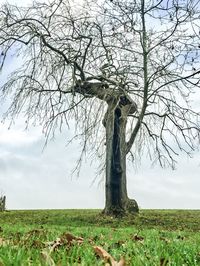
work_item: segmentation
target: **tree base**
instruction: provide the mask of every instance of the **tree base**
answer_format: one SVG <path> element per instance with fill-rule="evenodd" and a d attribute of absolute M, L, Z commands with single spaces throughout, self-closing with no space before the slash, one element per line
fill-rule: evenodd
<path fill-rule="evenodd" d="M 119 206 L 114 206 L 112 205 L 106 206 L 102 212 L 104 215 L 116 217 L 121 217 L 129 215 L 137 215 L 135 214 L 139 213 L 139 208 L 137 202 L 133 199 L 127 199 L 127 200 L 123 207 Z"/>
<path fill-rule="evenodd" d="M 134 214 L 139 213 L 139 208 L 137 203 L 136 200 L 132 199 L 128 199 L 126 205 L 126 210 L 128 213 L 132 213 Z"/>

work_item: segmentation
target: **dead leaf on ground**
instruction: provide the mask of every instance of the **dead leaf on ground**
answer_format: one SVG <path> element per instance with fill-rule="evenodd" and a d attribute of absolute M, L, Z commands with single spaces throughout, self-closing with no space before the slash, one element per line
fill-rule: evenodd
<path fill-rule="evenodd" d="M 138 235 L 134 235 L 132 239 L 135 241 L 143 241 L 144 239 L 144 237 Z"/>
<path fill-rule="evenodd" d="M 105 263 L 106 261 L 106 266 L 108 265 L 113 266 L 125 266 L 125 262 L 124 258 L 121 258 L 119 262 L 118 262 L 105 250 L 101 247 L 99 246 L 94 246 L 94 250 L 97 255 L 103 259 L 104 259 Z"/>
<path fill-rule="evenodd" d="M 54 266 L 56 265 L 54 261 L 51 256 L 52 251 L 53 252 L 60 247 L 66 245 L 71 245 L 75 243 L 81 244 L 83 242 L 83 238 L 81 237 L 77 237 L 69 233 L 63 233 L 59 239 L 58 237 L 55 241 L 47 242 L 45 243 L 46 247 L 41 253 L 43 259 L 48 266 Z"/>
<path fill-rule="evenodd" d="M 73 243 L 74 242 L 79 243 L 77 244 L 82 244 L 84 239 L 82 237 L 78 237 L 73 235 L 70 233 L 63 233 L 60 237 L 61 243 L 64 244 L 69 244 L 69 245 Z"/>
<path fill-rule="evenodd" d="M 50 253 L 54 251 L 59 247 L 63 245 L 63 243 L 62 243 L 60 238 L 57 238 L 56 240 L 49 242 L 47 242 L 45 243 L 46 247 L 49 247 Z"/>
<path fill-rule="evenodd" d="M 48 248 L 49 252 L 50 253 L 54 251 L 60 247 L 63 246 L 70 246 L 74 244 L 82 244 L 83 242 L 83 238 L 81 237 L 77 237 L 69 233 L 65 233 L 60 236 L 60 237 L 53 241 L 47 242 L 45 244 L 46 248 Z"/>

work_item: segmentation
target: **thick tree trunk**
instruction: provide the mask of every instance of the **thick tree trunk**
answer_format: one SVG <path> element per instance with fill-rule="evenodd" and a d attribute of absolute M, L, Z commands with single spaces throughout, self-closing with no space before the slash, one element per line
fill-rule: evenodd
<path fill-rule="evenodd" d="M 127 114 L 126 109 L 117 105 L 112 102 L 112 103 L 108 105 L 108 109 L 103 123 L 106 128 L 106 187 L 105 185 L 106 201 L 105 208 L 103 212 L 106 214 L 118 216 L 127 214 L 128 213 L 135 213 L 139 211 L 138 206 L 135 200 L 130 200 L 127 195 L 126 172 L 126 134 Z"/>
<path fill-rule="evenodd" d="M 136 201 L 128 198 L 127 194 L 126 175 L 126 155 L 128 150 L 126 140 L 126 127 L 128 115 L 133 114 L 137 109 L 137 105 L 128 95 L 123 89 L 119 90 L 115 90 L 105 83 L 101 82 L 93 82 L 83 81 L 79 80 L 73 88 L 73 92 L 79 93 L 87 97 L 95 97 L 108 103 L 108 108 L 102 123 L 106 129 L 106 182 L 105 186 L 106 198 L 106 202 L 104 212 L 105 214 L 118 216 L 128 213 L 135 213 L 139 211 L 138 206 Z"/>

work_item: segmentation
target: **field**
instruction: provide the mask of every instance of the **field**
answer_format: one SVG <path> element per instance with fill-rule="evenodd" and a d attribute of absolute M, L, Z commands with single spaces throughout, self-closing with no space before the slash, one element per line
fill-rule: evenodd
<path fill-rule="evenodd" d="M 187 265 L 191 266 L 200 265 L 200 211 L 186 210 L 141 210 L 139 215 L 135 217 L 128 217 L 124 219 L 119 219 L 104 217 L 99 210 L 31 210 L 27 211 L 9 211 L 0 213 L 0 266 L 20 266 L 31 265 L 35 266 L 46 265 L 50 266 L 75 265 L 104 265 L 121 266 L 125 265 L 142 266 L 162 266 L 169 265 L 178 266 Z"/>

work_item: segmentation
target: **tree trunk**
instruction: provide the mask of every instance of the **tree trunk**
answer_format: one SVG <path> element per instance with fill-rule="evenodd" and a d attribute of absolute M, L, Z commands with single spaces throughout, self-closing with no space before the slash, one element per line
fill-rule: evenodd
<path fill-rule="evenodd" d="M 103 212 L 109 215 L 119 216 L 124 215 L 130 213 L 135 213 L 139 211 L 137 203 L 135 200 L 130 200 L 127 195 L 126 172 L 126 136 L 127 112 L 127 108 L 113 102 L 108 104 L 108 109 L 104 119 L 103 123 L 106 128 L 106 187 L 105 185 L 106 201 L 105 208 Z"/>
<path fill-rule="evenodd" d="M 103 120 L 103 124 L 106 129 L 106 182 L 105 186 L 106 202 L 104 212 L 105 214 L 118 216 L 128 213 L 135 213 L 139 211 L 138 206 L 136 201 L 128 198 L 127 194 L 126 173 L 126 156 L 127 152 L 126 133 L 126 127 L 128 115 L 133 114 L 137 109 L 137 105 L 128 95 L 123 89 L 119 91 L 110 88 L 108 84 L 101 82 L 93 82 L 83 81 L 79 80 L 73 88 L 74 92 L 80 93 L 86 97 L 95 97 L 108 103 L 108 108 Z"/>
<path fill-rule="evenodd" d="M 5 211 L 6 207 L 5 209 L 6 200 L 6 196 L 2 196 L 1 198 L 0 196 L 0 211 Z"/>

